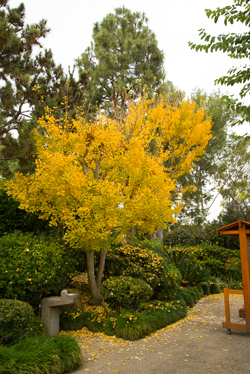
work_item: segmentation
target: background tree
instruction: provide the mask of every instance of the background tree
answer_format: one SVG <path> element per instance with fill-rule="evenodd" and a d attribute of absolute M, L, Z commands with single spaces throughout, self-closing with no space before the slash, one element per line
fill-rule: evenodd
<path fill-rule="evenodd" d="M 68 78 L 64 73 L 62 67 L 55 64 L 51 50 L 42 50 L 41 39 L 46 37 L 50 30 L 46 26 L 46 21 L 42 20 L 38 24 L 24 25 L 25 9 L 23 4 L 16 8 L 12 9 L 8 6 L 8 0 L 0 0 L 0 123 L 0 175 L 7 177 L 13 176 L 15 171 L 19 170 L 23 172 L 34 171 L 35 146 L 32 131 L 37 125 L 36 119 L 45 114 L 44 109 L 47 105 L 60 107 L 64 97 L 68 95 L 68 104 L 71 110 L 81 103 L 80 99 L 81 95 L 76 82 L 73 77 L 73 72 L 69 73 Z M 40 47 L 40 53 L 34 57 L 34 47 Z M 38 91 L 33 89 L 39 87 Z"/>
<path fill-rule="evenodd" d="M 182 197 L 184 203 L 184 207 L 177 218 L 180 223 L 193 223 L 204 227 L 209 211 L 209 206 L 211 205 L 216 187 L 214 179 L 218 171 L 219 166 L 223 160 L 224 156 L 224 147 L 226 146 L 228 138 L 227 134 L 229 125 L 235 120 L 236 116 L 232 109 L 228 108 L 225 98 L 221 95 L 219 91 L 213 93 L 209 95 L 205 92 L 197 88 L 192 95 L 192 101 L 196 103 L 197 109 L 202 108 L 207 111 L 207 114 L 211 116 L 213 137 L 209 141 L 206 151 L 197 162 L 191 173 L 183 175 L 179 180 L 180 185 L 194 185 L 197 189 L 194 191 L 188 191 Z"/>
<path fill-rule="evenodd" d="M 231 136 L 228 142 L 224 152 L 223 162 L 220 165 L 216 176 L 217 188 L 223 199 L 223 207 L 224 205 L 223 213 L 228 216 L 230 212 L 234 217 L 236 211 L 239 219 L 248 220 L 250 216 L 250 155 L 249 151 L 250 143 L 249 139 L 242 139 L 238 140 Z"/>
<path fill-rule="evenodd" d="M 163 63 L 164 59 L 163 52 L 159 50 L 155 36 L 151 30 L 147 26 L 148 20 L 143 13 L 135 12 L 134 14 L 124 7 L 115 9 L 115 14 L 109 14 L 103 19 L 101 23 L 96 23 L 93 29 L 93 42 L 89 48 L 77 59 L 77 65 L 79 69 L 79 81 L 83 90 L 86 92 L 86 98 L 90 111 L 104 104 L 106 108 L 112 110 L 118 106 L 124 106 L 126 94 L 142 87 L 146 84 L 154 90 L 163 82 L 164 74 Z"/>
<path fill-rule="evenodd" d="M 220 17 L 224 17 L 224 24 L 227 25 L 228 23 L 233 24 L 239 22 L 246 26 L 246 32 L 242 33 L 237 33 L 221 34 L 216 37 L 207 34 L 204 29 L 199 29 L 199 34 L 202 40 L 206 42 L 205 44 L 196 44 L 189 41 L 189 46 L 197 51 L 205 50 L 207 52 L 222 51 L 228 54 L 229 57 L 235 59 L 249 59 L 250 53 L 250 47 L 249 43 L 250 35 L 249 27 L 250 23 L 250 5 L 248 0 L 233 0 L 233 4 L 222 8 L 218 8 L 213 11 L 209 9 L 205 9 L 207 17 L 213 19 L 216 24 Z M 242 83 L 243 87 L 240 91 L 240 96 L 242 100 L 250 90 L 250 85 L 249 81 L 250 77 L 250 69 L 247 63 L 242 67 L 233 67 L 226 73 L 228 74 L 215 80 L 215 83 L 219 84 L 223 84 L 228 86 L 232 86 L 237 83 Z M 234 99 L 232 94 L 231 98 L 227 96 L 228 105 L 242 115 L 242 119 L 238 119 L 236 123 L 241 124 L 245 121 L 250 121 L 250 106 L 245 105 L 237 99 Z"/>
<path fill-rule="evenodd" d="M 94 304 L 101 303 L 100 285 L 105 262 L 106 252 L 114 240 L 120 240 L 132 227 L 137 226 L 141 233 L 153 232 L 156 227 L 164 227 L 165 223 L 173 220 L 173 214 L 180 210 L 181 206 L 172 207 L 170 194 L 175 188 L 175 182 L 178 177 L 192 168 L 193 164 L 203 153 L 210 137 L 211 121 L 206 118 L 202 109 L 195 111 L 195 103 L 184 102 L 178 107 L 166 106 L 163 97 L 157 101 L 144 98 L 129 105 L 126 117 L 120 120 L 110 119 L 106 116 L 99 116 L 96 121 L 86 122 L 85 118 L 79 117 L 70 123 L 65 117 L 62 123 L 49 113 L 38 123 L 46 132 L 45 136 L 37 134 L 38 157 L 34 174 L 25 176 L 19 173 L 15 174 L 15 179 L 6 184 L 7 192 L 21 203 L 20 208 L 33 212 L 37 212 L 41 218 L 49 219 L 51 224 L 63 223 L 66 228 L 65 238 L 75 249 L 86 248 L 89 285 Z M 100 260 L 96 274 L 94 264 L 94 252 L 100 253 Z M 153 139 L 155 143 L 155 151 L 151 152 L 150 143 Z M 169 146 L 167 150 L 163 145 L 167 142 Z M 169 160 L 167 168 L 163 165 Z"/>

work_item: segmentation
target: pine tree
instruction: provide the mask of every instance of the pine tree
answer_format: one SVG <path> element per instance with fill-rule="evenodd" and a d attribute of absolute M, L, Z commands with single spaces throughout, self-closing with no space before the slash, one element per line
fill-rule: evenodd
<path fill-rule="evenodd" d="M 112 111 L 119 106 L 124 106 L 126 94 L 131 93 L 145 85 L 155 91 L 163 81 L 164 76 L 163 65 L 164 58 L 163 52 L 159 50 L 154 33 L 147 26 L 148 20 L 145 15 L 138 12 L 133 13 L 124 7 L 115 9 L 115 14 L 109 14 L 103 19 L 101 23 L 95 23 L 93 30 L 93 42 L 77 60 L 77 65 L 79 68 L 79 80 L 83 90 L 88 93 L 86 99 L 89 106 L 89 110 L 94 111 L 96 107 L 103 105 Z"/>
<path fill-rule="evenodd" d="M 45 106 L 57 106 L 62 108 L 61 102 L 66 95 L 70 98 L 68 104 L 71 109 L 79 102 L 78 87 L 71 72 L 68 77 L 64 73 L 62 67 L 55 64 L 51 50 L 44 50 L 40 42 L 49 32 L 44 19 L 37 24 L 24 25 L 25 9 L 23 4 L 16 8 L 12 9 L 8 6 L 8 0 L 0 0 L 0 123 L 0 175 L 10 177 L 18 170 L 25 173 L 34 171 L 35 146 L 32 131 L 37 125 L 37 119 L 44 115 Z M 36 46 L 40 47 L 40 53 L 34 57 L 33 51 Z"/>

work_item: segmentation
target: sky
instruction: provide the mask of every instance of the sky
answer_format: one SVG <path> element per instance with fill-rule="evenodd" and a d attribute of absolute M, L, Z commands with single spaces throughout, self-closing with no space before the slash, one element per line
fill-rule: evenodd
<path fill-rule="evenodd" d="M 214 80 L 227 73 L 232 66 L 244 65 L 244 60 L 233 60 L 222 52 L 206 53 L 189 49 L 188 42 L 200 43 L 199 29 L 204 28 L 210 35 L 217 35 L 221 33 L 238 32 L 247 31 L 242 24 L 225 26 L 222 20 L 215 24 L 213 20 L 207 18 L 205 9 L 213 9 L 233 4 L 233 0 L 156 0 L 152 1 L 146 0 L 97 0 L 93 1 L 87 0 L 45 0 L 41 1 L 33 0 L 23 0 L 26 10 L 26 24 L 38 23 L 42 19 L 47 20 L 47 26 L 51 29 L 50 33 L 42 43 L 44 47 L 52 50 L 56 63 L 61 64 L 67 73 L 68 67 L 72 70 L 75 61 L 91 43 L 94 23 L 99 22 L 109 13 L 114 13 L 114 9 L 123 6 L 134 12 L 144 12 L 149 20 L 148 26 L 154 33 L 158 42 L 158 47 L 164 52 L 165 60 L 164 65 L 167 80 L 172 81 L 176 87 L 186 92 L 187 97 L 191 95 L 193 89 L 200 88 L 205 90 L 209 94 L 218 89 L 223 93 L 234 94 L 237 98 L 240 87 L 214 86 Z M 215 218 L 221 209 L 218 199 L 213 207 L 210 218 Z M 233 129 L 239 134 L 249 133 L 249 125 Z M 8 0 L 11 8 L 18 6 L 21 0 Z"/>

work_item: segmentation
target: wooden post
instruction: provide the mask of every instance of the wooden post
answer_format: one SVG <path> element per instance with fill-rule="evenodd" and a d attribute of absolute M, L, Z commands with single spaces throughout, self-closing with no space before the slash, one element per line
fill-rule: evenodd
<path fill-rule="evenodd" d="M 250 332 L 250 265 L 249 263 L 250 253 L 248 250 L 248 243 L 250 243 L 250 222 L 239 220 L 216 230 L 223 235 L 231 235 L 239 237 L 240 247 L 241 262 L 242 276 L 243 290 L 234 290 L 225 288 L 224 291 L 225 307 L 225 311 L 226 321 L 222 323 L 223 327 L 228 329 L 230 333 L 232 329 L 236 329 L 245 331 Z M 230 321 L 229 296 L 229 294 L 243 294 L 245 307 L 245 315 L 246 323 L 234 323 Z"/>
<path fill-rule="evenodd" d="M 225 312 L 226 322 L 230 322 L 230 312 L 229 301 L 229 297 L 228 288 L 224 288 L 224 298 L 225 308 Z"/>
<path fill-rule="evenodd" d="M 250 332 L 250 286 L 249 265 L 249 261 L 248 246 L 246 234 L 245 223 L 241 222 L 239 226 L 239 236 L 240 244 L 241 262 L 242 272 L 243 290 L 245 309 L 246 327 L 246 331 Z"/>

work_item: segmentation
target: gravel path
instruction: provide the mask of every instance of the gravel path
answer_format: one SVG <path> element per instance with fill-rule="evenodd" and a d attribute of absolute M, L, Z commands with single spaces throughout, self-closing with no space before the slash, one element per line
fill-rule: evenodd
<path fill-rule="evenodd" d="M 250 333 L 234 330 L 230 336 L 220 323 L 225 320 L 224 315 L 224 301 L 223 294 L 218 295 L 211 295 L 200 300 L 194 308 L 190 309 L 187 317 L 141 340 L 134 342 L 125 341 L 114 337 L 108 337 L 103 334 L 90 332 L 85 328 L 73 334 L 77 337 L 82 349 L 84 364 L 73 374 L 91 373 L 95 374 L 99 373 L 106 374 L 114 373 L 133 374 L 202 374 L 207 373 L 216 374 L 227 373 L 250 374 Z M 231 320 L 237 322 L 245 322 L 238 315 L 238 309 L 243 306 L 243 295 L 230 295 Z"/>

